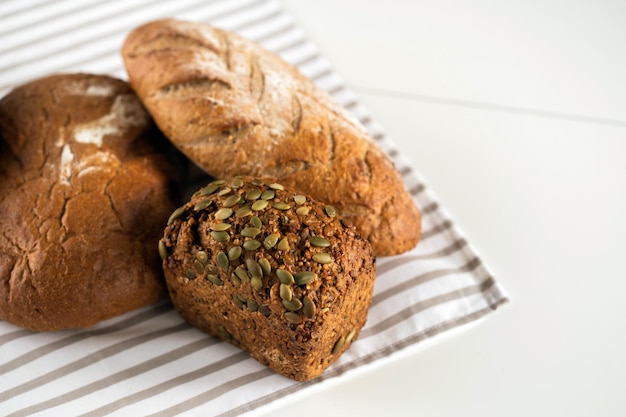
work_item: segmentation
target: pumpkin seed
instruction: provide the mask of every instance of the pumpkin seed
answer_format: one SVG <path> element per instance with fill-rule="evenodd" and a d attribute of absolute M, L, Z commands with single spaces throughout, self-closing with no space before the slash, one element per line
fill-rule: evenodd
<path fill-rule="evenodd" d="M 244 185 L 244 181 L 240 178 L 236 178 L 232 180 L 231 184 L 230 184 L 232 188 L 239 188 L 243 186 Z"/>
<path fill-rule="evenodd" d="M 305 203 L 306 201 L 306 196 L 302 195 L 297 195 L 293 196 L 293 198 L 294 202 L 295 201 L 297 205 L 301 205 Z"/>
<path fill-rule="evenodd" d="M 279 236 L 278 234 L 274 233 L 272 233 L 265 238 L 263 244 L 266 249 L 270 249 L 275 246 L 278 240 Z"/>
<path fill-rule="evenodd" d="M 262 269 L 264 274 L 268 276 L 271 272 L 271 266 L 269 262 L 266 258 L 260 258 L 258 262 Z"/>
<path fill-rule="evenodd" d="M 263 225 L 259 217 L 255 215 L 256 216 L 251 217 L 250 222 L 251 223 L 253 227 L 260 229 L 261 229 Z"/>
<path fill-rule="evenodd" d="M 235 286 L 239 286 L 241 284 L 241 280 L 235 273 L 231 273 L 231 280 Z"/>
<path fill-rule="evenodd" d="M 193 269 L 189 268 L 185 271 L 185 275 L 189 280 L 193 280 L 197 278 L 196 272 Z"/>
<path fill-rule="evenodd" d="M 223 282 L 217 275 L 211 274 L 207 274 L 206 278 L 211 282 L 216 285 L 221 286 L 223 286 Z"/>
<path fill-rule="evenodd" d="M 346 218 L 342 218 L 341 221 L 342 225 L 346 227 L 352 227 L 354 225 L 352 221 L 351 220 Z"/>
<path fill-rule="evenodd" d="M 263 184 L 263 181 L 260 179 L 255 179 L 250 183 L 253 185 L 254 185 L 258 186 Z"/>
<path fill-rule="evenodd" d="M 296 273 L 294 277 L 296 285 L 305 285 L 313 281 L 317 276 L 317 274 L 313 272 L 309 271 L 301 271 L 297 273 Z"/>
<path fill-rule="evenodd" d="M 258 200 L 254 202 L 251 207 L 253 211 L 259 211 L 264 209 L 268 206 L 268 202 L 265 200 Z"/>
<path fill-rule="evenodd" d="M 259 199 L 259 198 L 261 195 L 261 191 L 257 188 L 258 189 L 253 189 L 247 192 L 245 196 L 246 199 L 251 201 Z"/>
<path fill-rule="evenodd" d="M 322 264 L 328 264 L 332 262 L 331 254 L 327 253 L 317 253 L 312 256 L 312 260 L 315 262 Z"/>
<path fill-rule="evenodd" d="M 296 313 L 289 311 L 284 315 L 287 320 L 288 321 L 293 324 L 298 324 L 302 322 L 302 318 Z"/>
<path fill-rule="evenodd" d="M 230 237 L 228 233 L 224 231 L 211 231 L 210 233 L 214 240 L 218 242 L 224 242 L 228 241 Z"/>
<path fill-rule="evenodd" d="M 208 260 L 208 254 L 204 251 L 201 250 L 195 253 L 197 254 L 195 255 L 197 260 L 203 263 L 206 263 Z"/>
<path fill-rule="evenodd" d="M 296 212 L 297 214 L 303 216 L 308 215 L 310 210 L 309 207 L 304 206 L 296 208 Z"/>
<path fill-rule="evenodd" d="M 335 208 L 331 205 L 326 205 L 324 208 L 324 209 L 326 213 L 329 217 L 334 218 L 336 215 L 337 214 Z"/>
<path fill-rule="evenodd" d="M 282 284 L 289 285 L 294 283 L 295 281 L 293 275 L 289 272 L 283 269 L 276 269 L 276 274 L 279 280 Z"/>
<path fill-rule="evenodd" d="M 259 307 L 259 311 L 266 317 L 267 317 L 271 314 L 271 310 L 265 305 L 260 305 Z"/>
<path fill-rule="evenodd" d="M 234 246 L 230 248 L 228 252 L 228 259 L 231 261 L 237 260 L 241 255 L 242 251 L 241 247 L 239 246 Z"/>
<path fill-rule="evenodd" d="M 226 181 L 223 179 L 215 179 L 215 180 L 210 183 L 210 184 L 223 185 Z"/>
<path fill-rule="evenodd" d="M 264 200 L 270 200 L 274 198 L 275 196 L 275 191 L 271 189 L 269 190 L 265 190 L 261 195 L 261 199 Z"/>
<path fill-rule="evenodd" d="M 254 300 L 251 299 L 247 301 L 247 306 L 250 311 L 253 312 L 257 311 L 259 308 L 259 307 L 258 303 Z"/>
<path fill-rule="evenodd" d="M 236 211 L 235 215 L 237 218 L 241 218 L 246 216 L 250 214 L 252 211 L 252 209 L 248 206 L 243 206 Z"/>
<path fill-rule="evenodd" d="M 210 184 L 204 187 L 200 190 L 199 195 L 203 196 L 207 196 L 213 194 L 218 189 L 220 184 L 212 183 L 210 183 Z"/>
<path fill-rule="evenodd" d="M 220 336 L 223 340 L 230 340 L 232 339 L 232 335 L 228 332 L 224 326 L 220 325 L 218 329 Z"/>
<path fill-rule="evenodd" d="M 162 260 L 166 260 L 168 256 L 168 251 L 166 245 L 163 240 L 160 239 L 158 242 L 158 248 L 159 254 Z"/>
<path fill-rule="evenodd" d="M 257 290 L 261 290 L 263 286 L 263 283 L 261 278 L 257 277 L 252 277 L 250 283 L 253 288 Z"/>
<path fill-rule="evenodd" d="M 293 297 L 293 292 L 290 286 L 281 283 L 279 287 L 279 293 L 281 298 L 286 301 L 291 301 Z"/>
<path fill-rule="evenodd" d="M 186 211 L 185 207 L 183 206 L 182 206 L 173 211 L 168 219 L 167 225 L 169 226 L 170 225 L 177 219 L 181 217 Z"/>
<path fill-rule="evenodd" d="M 281 239 L 279 243 L 278 244 L 277 249 L 284 251 L 286 251 L 290 249 L 289 243 L 286 237 L 282 239 Z"/>
<path fill-rule="evenodd" d="M 237 295 L 233 295 L 232 298 L 232 300 L 239 309 L 243 309 L 244 308 L 244 304 L 241 300 Z"/>
<path fill-rule="evenodd" d="M 240 197 L 238 194 L 234 194 L 229 196 L 223 201 L 223 207 L 231 207 L 238 203 L 240 201 Z"/>
<path fill-rule="evenodd" d="M 215 214 L 215 219 L 222 220 L 224 220 L 231 216 L 233 214 L 233 210 L 230 208 L 229 208 L 225 207 L 227 208 L 222 208 L 218 210 Z"/>
<path fill-rule="evenodd" d="M 245 242 L 244 241 L 243 248 L 249 251 L 253 251 L 257 249 L 261 246 L 261 244 L 258 240 L 254 239 L 252 239 Z"/>
<path fill-rule="evenodd" d="M 237 277 L 242 281 L 250 283 L 250 278 L 247 273 L 241 266 L 237 266 L 237 267 L 234 272 Z"/>
<path fill-rule="evenodd" d="M 216 262 L 219 267 L 224 271 L 228 271 L 229 265 L 230 263 L 228 257 L 224 252 L 220 251 L 217 255 L 216 258 Z"/>
<path fill-rule="evenodd" d="M 251 277 L 255 277 L 260 278 L 263 276 L 263 272 L 261 267 L 258 262 L 252 259 L 247 259 L 246 261 L 246 265 L 249 273 Z"/>
<path fill-rule="evenodd" d="M 290 311 L 296 311 L 300 310 L 303 306 L 302 302 L 299 299 L 294 297 L 290 301 L 282 300 L 282 303 L 285 308 Z"/>
<path fill-rule="evenodd" d="M 288 204 L 283 202 L 277 202 L 272 205 L 273 208 L 284 211 L 287 210 L 288 210 L 292 207 Z"/>
<path fill-rule="evenodd" d="M 315 305 L 310 296 L 307 295 L 302 298 L 303 309 L 303 313 L 307 318 L 311 318 L 315 317 L 316 309 Z"/>
<path fill-rule="evenodd" d="M 218 196 L 222 196 L 226 194 L 227 194 L 232 191 L 232 189 L 228 187 L 223 188 L 225 189 L 220 190 L 217 194 Z"/>
<path fill-rule="evenodd" d="M 316 236 L 311 236 L 309 239 L 311 245 L 318 247 L 326 247 L 330 246 L 330 242 L 329 240 L 322 237 Z"/>
<path fill-rule="evenodd" d="M 212 201 L 212 199 L 208 198 L 203 200 L 202 200 L 195 205 L 193 209 L 193 210 L 197 212 L 205 209 L 211 205 Z"/>
<path fill-rule="evenodd" d="M 356 332 L 354 328 L 353 330 L 350 331 L 346 337 L 346 343 L 350 343 L 352 340 Z"/>
<path fill-rule="evenodd" d="M 194 262 L 194 268 L 197 274 L 201 274 L 203 273 L 205 268 L 204 264 L 196 259 Z"/>
<path fill-rule="evenodd" d="M 278 183 L 273 183 L 268 186 L 272 189 L 279 190 L 284 190 L 284 186 Z"/>
<path fill-rule="evenodd" d="M 247 227 L 249 228 L 245 228 L 241 231 L 241 235 L 245 237 L 252 237 L 250 238 L 257 236 L 262 231 L 258 228 L 254 227 Z"/>
<path fill-rule="evenodd" d="M 345 337 L 341 336 L 335 343 L 332 349 L 331 353 L 334 354 L 338 353 L 343 347 L 345 345 L 346 339 Z"/>
<path fill-rule="evenodd" d="M 225 231 L 231 228 L 231 224 L 221 222 L 223 223 L 218 223 L 212 226 L 212 230 L 217 231 Z"/>

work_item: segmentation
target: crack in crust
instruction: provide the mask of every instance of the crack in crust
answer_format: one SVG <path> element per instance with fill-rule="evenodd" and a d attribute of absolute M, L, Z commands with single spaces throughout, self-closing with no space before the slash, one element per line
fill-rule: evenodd
<path fill-rule="evenodd" d="M 193 37 L 188 33 L 174 32 L 170 32 L 166 33 L 159 33 L 155 36 L 145 40 L 128 56 L 135 57 L 142 55 L 149 54 L 172 49 L 208 49 L 219 55 L 221 51 L 220 45 L 216 45 L 205 39 Z"/>
<path fill-rule="evenodd" d="M 189 79 L 182 81 L 171 83 L 163 86 L 154 92 L 151 96 L 161 99 L 162 98 L 175 99 L 192 98 L 200 95 L 205 99 L 211 99 L 210 94 L 215 94 L 216 90 L 221 89 L 230 89 L 231 86 L 220 80 L 212 79 L 208 78 L 203 78 Z"/>
<path fill-rule="evenodd" d="M 228 71 L 232 70 L 230 61 L 231 57 L 231 47 L 230 42 L 228 38 L 225 34 L 220 32 L 216 32 L 216 33 L 220 39 L 223 50 L 221 54 L 223 62 L 224 62 Z"/>
<path fill-rule="evenodd" d="M 329 154 L 327 166 L 332 166 L 334 162 L 335 156 L 336 144 L 335 135 L 335 131 L 332 124 L 330 122 L 328 127 L 329 133 L 327 139 L 328 137 L 329 147 Z"/>
<path fill-rule="evenodd" d="M 248 58 L 250 69 L 249 91 L 252 97 L 256 100 L 257 104 L 262 100 L 265 88 L 265 75 L 260 65 L 259 64 L 257 56 L 252 52 Z"/>
<path fill-rule="evenodd" d="M 126 225 L 125 226 L 122 216 L 117 207 L 114 201 L 114 197 L 110 191 L 111 184 L 115 181 L 117 175 L 118 169 L 107 181 L 103 188 L 102 193 L 107 199 L 109 203 L 109 207 L 119 226 L 119 229 L 124 230 Z M 111 230 L 115 230 L 115 228 L 111 226 Z"/>
<path fill-rule="evenodd" d="M 369 184 L 371 185 L 372 181 L 372 173 L 369 161 L 370 150 L 367 150 L 363 158 L 363 164 L 364 172 L 366 176 L 368 179 Z"/>
<path fill-rule="evenodd" d="M 292 95 L 292 104 L 291 102 L 292 110 L 292 115 L 291 119 L 292 123 L 293 133 L 296 136 L 300 134 L 300 130 L 302 118 L 302 105 L 298 96 L 298 91 L 295 91 Z"/>

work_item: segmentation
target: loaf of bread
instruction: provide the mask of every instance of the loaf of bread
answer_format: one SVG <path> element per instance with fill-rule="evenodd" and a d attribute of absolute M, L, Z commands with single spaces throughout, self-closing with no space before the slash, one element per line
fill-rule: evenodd
<path fill-rule="evenodd" d="M 418 242 L 421 233 L 420 212 L 405 188 L 402 179 L 390 159 L 369 137 L 365 129 L 340 106 L 293 67 L 274 54 L 232 33 L 203 24 L 168 19 L 151 22 L 132 31 L 124 43 L 122 52 L 131 85 L 166 136 L 187 156 L 215 178 L 242 175 L 276 178 L 288 188 L 302 191 L 318 200 L 334 205 L 343 217 L 352 221 L 362 235 L 369 240 L 377 256 L 397 254 L 413 248 Z"/>
<path fill-rule="evenodd" d="M 375 276 L 375 265 L 371 245 L 345 220 L 341 220 L 333 207 L 316 201 L 305 195 L 292 193 L 277 183 L 269 183 L 247 177 L 236 177 L 228 180 L 214 181 L 194 194 L 192 199 L 172 213 L 159 246 L 168 287 L 174 306 L 187 321 L 198 328 L 246 350 L 259 362 L 292 379 L 302 381 L 317 377 L 346 350 L 357 336 L 365 322 L 372 295 Z"/>
<path fill-rule="evenodd" d="M 155 301 L 166 294 L 160 259 L 154 249 L 171 211 L 178 205 L 171 166 L 154 141 L 165 141 L 127 83 L 109 77 L 83 74 L 51 76 L 31 82 L 15 89 L 0 101 L 0 275 L 0 319 L 37 331 L 85 327 Z"/>

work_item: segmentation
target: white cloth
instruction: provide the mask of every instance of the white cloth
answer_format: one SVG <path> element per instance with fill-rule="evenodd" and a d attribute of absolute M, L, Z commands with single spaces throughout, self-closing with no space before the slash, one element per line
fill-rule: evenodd
<path fill-rule="evenodd" d="M 0 321 L 0 409 L 3 415 L 140 415 L 231 416 L 240 415 L 298 392 L 323 385 L 349 371 L 367 366 L 402 349 L 466 323 L 479 319 L 508 300 L 475 252 L 392 142 L 333 71 L 328 63 L 275 0 L 236 0 L 209 2 L 205 0 L 79 1 L 48 1 L 0 2 L 0 97 L 21 83 L 56 72 L 92 72 L 126 78 L 119 50 L 127 34 L 133 28 L 152 19 L 168 17 L 207 22 L 239 33 L 277 52 L 325 89 L 364 124 L 378 144 L 392 157 L 408 188 L 423 212 L 423 239 L 416 249 L 403 255 L 378 259 L 375 293 L 367 322 L 359 338 L 345 354 L 317 380 L 297 383 L 275 373 L 254 361 L 243 351 L 206 335 L 186 324 L 166 300 L 99 324 L 91 329 L 37 334 Z"/>

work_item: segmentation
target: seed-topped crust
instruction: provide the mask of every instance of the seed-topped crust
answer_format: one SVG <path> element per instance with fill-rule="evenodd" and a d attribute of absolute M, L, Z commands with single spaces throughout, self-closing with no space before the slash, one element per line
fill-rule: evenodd
<path fill-rule="evenodd" d="M 358 334 L 365 322 L 372 295 L 375 272 L 374 258 L 370 244 L 358 234 L 354 227 L 342 224 L 336 212 L 329 213 L 324 204 L 287 190 L 280 183 L 266 183 L 247 177 L 236 177 L 220 184 L 213 182 L 196 192 L 166 229 L 158 248 L 160 254 L 167 254 L 163 262 L 166 279 L 172 300 L 180 314 L 193 325 L 212 335 L 220 337 L 248 351 L 255 359 L 282 374 L 296 380 L 306 380 L 319 376 L 351 343 L 344 343 L 337 349 L 337 340 Z M 247 215 L 223 217 L 224 203 L 234 214 L 259 202 L 272 200 L 272 204 L 254 208 Z M 203 210 L 195 210 L 199 202 L 207 198 L 212 201 Z M 307 214 L 298 214 L 297 207 L 309 207 Z M 263 201 L 262 194 L 273 197 Z M 227 221 L 230 227 L 222 226 Z"/>

